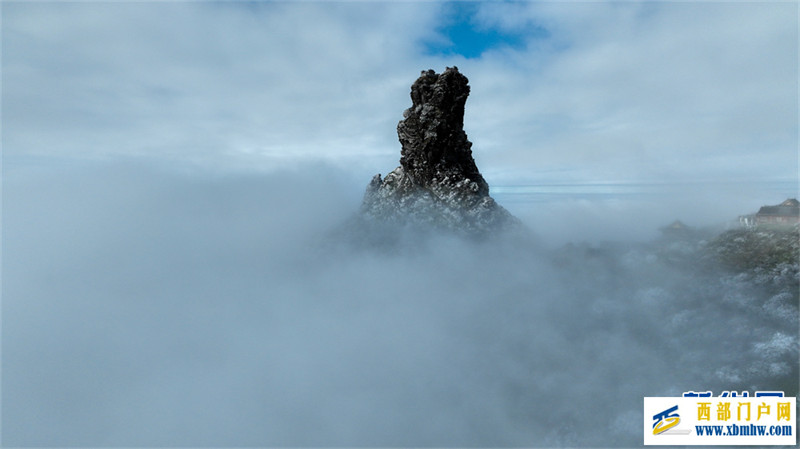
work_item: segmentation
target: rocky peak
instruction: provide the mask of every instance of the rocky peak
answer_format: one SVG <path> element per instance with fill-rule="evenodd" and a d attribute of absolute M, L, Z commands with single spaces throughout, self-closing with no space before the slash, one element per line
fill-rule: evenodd
<path fill-rule="evenodd" d="M 432 70 L 424 71 L 411 87 L 412 106 L 403 113 L 404 119 L 400 121 L 397 128 L 398 136 L 402 146 L 400 163 L 405 172 L 417 186 L 430 187 L 443 181 L 442 176 L 468 178 L 478 186 L 478 194 L 488 195 L 489 188 L 479 171 L 472 157 L 471 143 L 463 129 L 464 110 L 466 101 L 470 91 L 467 78 L 454 67 L 446 69 L 442 74 L 437 74 Z"/>
<path fill-rule="evenodd" d="M 518 226 L 518 221 L 489 196 L 489 187 L 478 169 L 472 156 L 472 145 L 463 129 L 464 109 L 470 90 L 467 78 L 452 66 L 439 75 L 432 70 L 424 71 L 411 87 L 412 106 L 407 109 L 397 127 L 398 136 L 402 146 L 400 166 L 382 178 L 380 174 L 374 176 L 367 188 L 362 207 L 362 215 L 369 220 L 403 224 L 430 225 L 467 234 L 485 234 L 511 225 Z"/>

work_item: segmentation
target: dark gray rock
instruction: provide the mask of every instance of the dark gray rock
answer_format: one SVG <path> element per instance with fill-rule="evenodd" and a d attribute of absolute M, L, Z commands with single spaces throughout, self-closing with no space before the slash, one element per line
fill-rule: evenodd
<path fill-rule="evenodd" d="M 408 224 L 450 230 L 465 234 L 476 235 L 520 227 L 520 222 L 490 197 L 488 185 L 479 171 L 472 156 L 472 145 L 463 129 L 464 108 L 470 89 L 467 78 L 452 66 L 439 75 L 432 70 L 424 71 L 411 87 L 412 106 L 405 111 L 397 127 L 398 136 L 402 147 L 399 166 L 383 178 L 379 175 L 374 176 L 366 190 L 361 211 L 364 218 L 373 222 L 384 222 L 403 225 Z"/>

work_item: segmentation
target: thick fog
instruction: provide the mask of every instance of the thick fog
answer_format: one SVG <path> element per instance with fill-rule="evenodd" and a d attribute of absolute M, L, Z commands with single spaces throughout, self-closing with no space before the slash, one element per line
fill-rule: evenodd
<path fill-rule="evenodd" d="M 512 205 L 537 237 L 470 242 L 455 237 L 403 234 L 394 245 L 375 248 L 335 239 L 357 208 L 366 179 L 319 164 L 273 174 L 229 175 L 170 171 L 141 164 L 5 169 L 3 182 L 2 365 L 2 444 L 6 446 L 605 446 L 640 446 L 643 396 L 679 395 L 687 390 L 796 390 L 798 356 L 796 298 L 770 294 L 768 289 L 681 256 L 681 248 L 624 240 L 633 209 L 643 217 L 660 214 L 665 202 L 653 201 L 650 208 L 631 207 L 623 216 L 602 215 L 616 206 L 575 208 L 561 214 L 605 223 L 602 235 L 589 234 L 583 226 L 540 226 L 557 207 L 534 203 Z M 606 232 L 616 223 L 619 236 Z"/>

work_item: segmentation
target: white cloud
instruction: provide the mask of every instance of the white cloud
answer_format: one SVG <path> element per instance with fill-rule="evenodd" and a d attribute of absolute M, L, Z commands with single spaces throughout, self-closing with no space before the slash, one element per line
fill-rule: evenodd
<path fill-rule="evenodd" d="M 506 63 L 513 75 L 502 75 L 509 83 L 493 83 L 491 91 L 475 94 L 470 125 L 498 146 L 499 165 L 505 168 L 515 159 L 521 171 L 569 167 L 579 178 L 609 180 L 729 179 L 737 176 L 797 178 L 797 59 L 796 4 L 772 4 L 597 3 L 587 4 L 534 3 L 506 6 L 515 10 L 497 14 L 493 6 L 486 4 L 486 18 L 514 32 L 529 26 L 543 26 L 551 31 L 551 44 L 564 49 L 555 52 L 536 39 L 530 45 L 530 60 L 510 59 L 504 54 L 489 55 L 490 64 L 477 66 L 473 86 L 493 77 L 492 67 Z M 511 126 L 503 126 L 503 117 L 513 115 Z M 510 148 L 500 155 L 501 142 Z"/>
<path fill-rule="evenodd" d="M 100 157 L 136 156 L 219 167 L 267 169 L 309 159 L 332 160 L 365 173 L 389 171 L 400 155 L 394 126 L 409 103 L 408 88 L 420 70 L 458 64 L 473 86 L 465 123 L 480 166 L 491 182 L 731 179 L 736 177 L 793 179 L 797 177 L 797 6 L 790 3 L 482 3 L 476 24 L 532 36 L 526 48 L 489 50 L 479 59 L 425 55 L 423 42 L 433 40 L 445 9 L 436 3 L 179 3 L 7 4 L 4 8 L 4 150 L 7 156 Z"/>
<path fill-rule="evenodd" d="M 92 156 L 145 155 L 221 164 L 232 155 L 250 154 L 250 164 L 261 164 L 260 155 L 316 156 L 324 158 L 394 152 L 393 122 L 399 119 L 409 82 L 418 73 L 404 69 L 418 38 L 426 33 L 433 8 L 402 4 L 258 4 L 252 7 L 241 4 L 169 3 L 92 4 L 10 5 L 5 16 L 6 150 L 9 154 Z"/>

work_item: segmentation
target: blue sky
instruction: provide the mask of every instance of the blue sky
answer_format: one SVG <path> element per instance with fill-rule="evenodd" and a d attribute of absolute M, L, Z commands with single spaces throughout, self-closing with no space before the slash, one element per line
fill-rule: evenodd
<path fill-rule="evenodd" d="M 175 167 L 199 167 L 212 170 L 275 170 L 310 162 L 335 164 L 362 176 L 390 170 L 400 157 L 395 127 L 409 101 L 408 88 L 422 70 L 458 66 L 472 84 L 464 122 L 479 166 L 493 185 L 571 182 L 670 182 L 797 179 L 797 5 L 790 3 L 593 2 L 589 3 L 522 2 L 409 3 L 403 2 L 264 2 L 16 3 L 3 4 L 3 150 L 7 169 L 36 164 L 135 158 Z"/>
<path fill-rule="evenodd" d="M 440 33 L 435 39 L 425 42 L 427 54 L 446 57 L 459 56 L 469 59 L 480 58 L 485 51 L 502 48 L 520 51 L 524 50 L 527 39 L 544 39 L 548 36 L 546 30 L 530 25 L 520 29 L 509 30 L 481 24 L 478 17 L 481 5 L 476 2 L 454 2 L 444 4 L 441 21 L 436 30 Z"/>

